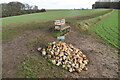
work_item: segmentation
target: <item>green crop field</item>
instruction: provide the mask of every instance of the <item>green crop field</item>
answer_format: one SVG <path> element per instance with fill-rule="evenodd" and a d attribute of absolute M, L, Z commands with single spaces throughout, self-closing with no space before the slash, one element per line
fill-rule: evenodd
<path fill-rule="evenodd" d="M 94 10 L 95 9 L 91 10 L 48 10 L 47 12 L 39 13 L 29 14 L 17 16 L 2 18 L 3 23 L 2 21 L 3 27 L 6 26 L 15 26 L 17 24 L 21 24 L 35 22 L 42 22 L 46 21 L 53 20 L 61 18 L 65 18 L 78 16 L 82 16 L 90 14 L 97 12 L 105 11 L 108 9 L 98 9 Z"/>
<path fill-rule="evenodd" d="M 105 41 L 111 44 L 117 48 L 120 49 L 120 45 L 119 44 L 120 40 L 117 38 L 119 38 L 118 31 L 118 18 L 120 15 L 119 13 L 118 15 L 118 11 L 120 10 L 113 10 L 115 11 L 106 18 L 101 20 L 101 21 L 94 25 L 92 30 L 96 32 L 95 33 Z"/>

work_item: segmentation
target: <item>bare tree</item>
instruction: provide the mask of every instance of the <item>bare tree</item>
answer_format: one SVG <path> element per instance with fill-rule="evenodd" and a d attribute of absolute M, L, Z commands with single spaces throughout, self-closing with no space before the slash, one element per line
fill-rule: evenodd
<path fill-rule="evenodd" d="M 36 6 L 33 6 L 33 10 L 38 10 L 38 6 L 34 5 Z"/>

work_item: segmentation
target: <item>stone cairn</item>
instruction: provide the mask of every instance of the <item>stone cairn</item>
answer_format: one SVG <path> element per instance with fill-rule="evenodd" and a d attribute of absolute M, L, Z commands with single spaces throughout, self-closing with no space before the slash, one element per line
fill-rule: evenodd
<path fill-rule="evenodd" d="M 47 49 L 42 49 L 42 55 L 46 56 L 44 57 L 46 58 L 50 60 L 51 60 L 51 61 L 54 65 L 61 66 L 63 66 L 61 67 L 69 71 L 70 72 L 76 72 L 74 71 L 79 72 L 83 71 L 82 70 L 86 71 L 88 68 L 86 66 L 88 63 L 89 62 L 85 55 L 78 49 L 76 48 L 71 44 L 66 44 L 65 42 L 59 41 L 60 42 L 55 42 L 49 43 Z M 41 48 L 38 48 L 38 51 L 41 51 Z"/>

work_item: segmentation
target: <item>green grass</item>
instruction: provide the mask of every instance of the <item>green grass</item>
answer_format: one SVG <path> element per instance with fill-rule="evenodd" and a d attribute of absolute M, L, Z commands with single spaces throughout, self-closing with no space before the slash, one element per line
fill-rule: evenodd
<path fill-rule="evenodd" d="M 100 20 L 107 16 L 111 13 L 112 13 L 113 10 L 109 10 L 111 11 L 98 12 L 97 14 L 90 14 L 86 17 L 90 17 L 88 19 L 82 20 L 77 19 L 73 20 L 68 20 L 68 21 L 72 27 L 73 27 L 78 31 L 84 34 L 91 34 L 90 29 L 91 26 L 95 24 L 94 23 L 98 22 L 98 20 Z"/>
<path fill-rule="evenodd" d="M 17 73 L 17 77 L 26 78 L 56 78 L 54 77 L 60 78 L 64 77 L 64 74 L 65 70 L 56 66 L 55 66 L 44 58 L 44 57 L 41 56 L 37 57 L 33 57 L 29 56 L 25 58 L 25 61 L 20 62 L 17 68 L 18 68 Z"/>
<path fill-rule="evenodd" d="M 50 27 L 51 24 L 52 26 L 52 22 L 43 23 L 45 22 L 38 24 L 40 23 L 26 24 L 25 24 L 21 26 L 21 25 L 16 26 L 18 27 L 8 27 L 4 29 L 3 27 L 2 32 L 2 39 L 3 41 L 7 41 L 12 39 L 17 36 L 23 33 L 24 31 L 29 30 L 37 30 L 38 28 L 38 30 L 42 28 L 43 27 Z"/>
<path fill-rule="evenodd" d="M 103 19 L 92 27 L 92 31 L 94 31 L 100 38 L 101 36 L 101 40 L 102 39 L 108 43 L 109 43 L 115 47 L 119 49 L 120 49 L 120 43 L 119 45 L 120 40 L 118 40 L 119 36 L 118 35 L 118 18 L 120 15 L 120 13 L 118 16 L 118 10 L 114 10 L 114 12 L 107 17 L 108 18 Z"/>
<path fill-rule="evenodd" d="M 106 12 L 110 12 L 112 10 L 100 9 L 94 9 L 96 10 L 92 9 L 94 10 L 54 10 L 56 11 L 49 10 L 49 11 L 44 13 L 40 13 L 30 14 L 17 16 L 2 18 L 1 19 L 3 23 L 2 38 L 3 41 L 11 40 L 12 39 L 18 35 L 22 34 L 24 31 L 28 30 L 32 30 L 39 29 L 41 27 L 49 27 L 51 26 L 52 28 L 53 24 L 53 20 L 61 18 L 65 18 L 69 20 L 71 17 L 71 19 L 73 22 L 77 21 L 73 19 L 73 17 L 77 17 L 90 16 L 99 16 L 104 13 L 105 14 Z M 54 37 L 55 36 L 60 35 L 64 33 L 52 33 Z M 45 22 L 48 21 L 50 22 Z M 80 19 L 79 21 L 81 21 Z"/>
<path fill-rule="evenodd" d="M 54 38 L 55 37 L 61 36 L 68 32 L 67 30 L 64 30 L 60 31 L 52 31 L 51 34 Z"/>
<path fill-rule="evenodd" d="M 80 16 L 86 15 L 97 12 L 106 11 L 106 9 L 100 9 L 102 10 L 98 9 L 94 10 L 95 9 L 91 10 L 61 10 L 51 11 L 53 10 L 41 13 L 28 14 L 24 15 L 16 16 L 11 17 L 1 18 L 3 25 L 3 27 L 8 26 L 9 27 L 13 27 L 17 25 L 26 24 L 24 23 L 38 22 L 42 22 L 46 21 L 53 20 L 61 18 L 65 18 L 78 16 L 82 15 Z"/>

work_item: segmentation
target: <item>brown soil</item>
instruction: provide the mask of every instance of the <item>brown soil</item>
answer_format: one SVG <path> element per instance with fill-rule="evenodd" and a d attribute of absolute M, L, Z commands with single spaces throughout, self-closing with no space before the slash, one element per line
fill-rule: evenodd
<path fill-rule="evenodd" d="M 84 35 L 78 32 L 73 29 L 72 30 L 68 35 L 67 33 L 66 37 L 65 42 L 73 44 L 76 48 L 78 48 L 86 55 L 90 62 L 89 63 L 87 67 L 88 67 L 88 71 L 83 71 L 80 73 L 71 73 L 67 72 L 65 73 L 65 77 L 70 78 L 70 77 L 73 78 L 117 78 L 118 76 L 118 53 L 117 49 L 114 48 L 109 45 L 104 43 L 98 39 L 90 35 Z M 37 57 L 41 56 L 35 53 L 39 53 L 36 50 L 38 46 L 42 46 L 45 47 L 45 45 L 49 42 L 56 41 L 56 38 L 52 37 L 49 33 L 48 30 L 50 29 L 47 27 L 44 28 L 41 28 L 37 30 L 34 30 L 26 31 L 21 35 L 18 36 L 11 41 L 7 42 L 5 42 L 2 44 L 3 48 L 2 47 L 3 53 L 3 77 L 6 78 L 16 78 L 16 70 L 17 70 L 16 66 L 22 61 L 24 61 L 26 55 L 27 56 L 39 56 Z M 45 38 L 46 40 L 41 41 L 38 45 L 33 48 L 29 48 L 25 45 L 29 42 L 36 41 L 37 37 L 41 37 L 40 36 Z"/>
<path fill-rule="evenodd" d="M 72 43 L 75 47 L 80 49 L 87 56 L 90 61 L 90 63 L 88 65 L 88 71 L 84 71 L 80 73 L 69 73 L 69 71 L 66 75 L 66 77 L 81 78 L 95 77 L 100 78 L 102 77 L 111 78 L 119 77 L 117 76 L 118 70 L 118 54 L 117 50 L 101 42 L 97 39 L 89 35 L 83 35 L 76 31 L 74 31 L 72 30 L 66 37 L 65 42 L 70 43 Z M 45 31 L 47 31 L 47 29 L 42 29 L 40 30 L 30 31 L 26 31 L 23 35 L 19 36 L 11 41 L 4 43 L 3 44 L 3 77 L 7 77 L 12 78 L 16 77 L 16 64 L 17 66 L 19 62 L 23 61 L 25 56 L 35 56 L 38 54 L 34 54 L 35 52 L 39 53 L 34 49 L 38 47 L 36 47 L 33 49 L 32 50 L 28 49 L 26 45 L 28 42 L 35 41 L 37 36 L 47 37 L 47 40 L 40 43 L 39 44 L 39 45 L 43 45 L 42 43 L 52 42 L 53 41 L 57 39 L 55 38 L 54 38 L 49 34 Z M 49 40 L 48 38 L 49 36 Z"/>
<path fill-rule="evenodd" d="M 95 77 L 100 78 L 114 78 L 119 76 L 117 76 L 118 70 L 118 51 L 115 49 L 104 43 L 103 43 L 96 38 L 93 37 L 89 35 L 82 35 L 78 33 L 73 31 L 73 32 L 70 33 L 66 38 L 66 42 L 71 43 L 76 47 L 80 49 L 85 55 L 87 55 L 88 58 L 90 62 L 88 65 L 88 71 L 83 71 L 83 72 L 79 74 L 75 73 L 71 75 L 71 77 L 75 77 L 80 78 L 78 77 L 87 78 L 91 77 L 94 78 L 92 77 L 97 78 Z"/>
<path fill-rule="evenodd" d="M 17 71 L 16 65 L 17 65 L 22 61 L 24 60 L 25 56 L 34 56 L 38 54 L 32 54 L 33 51 L 34 53 L 34 49 L 32 49 L 30 50 L 27 46 L 28 42 L 32 42 L 37 40 L 37 37 L 49 37 L 50 42 L 51 41 L 54 41 L 54 38 L 47 33 L 45 32 L 49 30 L 43 29 L 40 28 L 39 30 L 27 31 L 24 32 L 23 35 L 17 37 L 11 41 L 2 43 L 2 48 L 3 52 L 2 50 L 3 56 L 2 54 L 3 66 L 3 77 L 5 78 L 9 77 L 12 78 L 16 77 L 16 69 Z M 47 40 L 46 41 L 42 41 L 40 44 L 40 46 L 44 46 Z"/>

